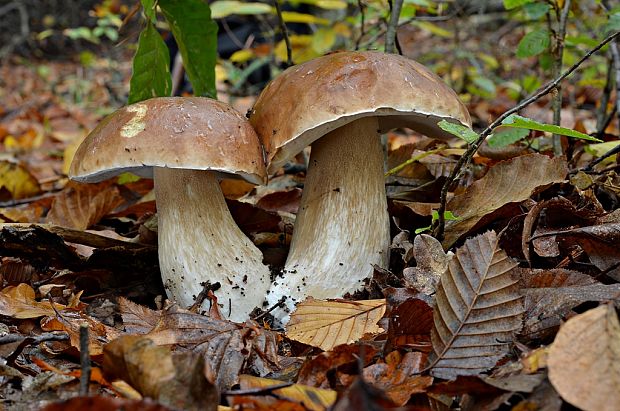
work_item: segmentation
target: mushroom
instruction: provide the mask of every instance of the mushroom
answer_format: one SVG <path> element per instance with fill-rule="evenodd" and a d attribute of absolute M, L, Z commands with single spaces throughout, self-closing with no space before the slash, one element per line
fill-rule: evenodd
<path fill-rule="evenodd" d="M 379 134 L 394 127 L 408 127 L 429 136 L 446 140 L 454 137 L 436 125 L 442 119 L 470 126 L 470 116 L 455 92 L 425 67 L 403 56 L 373 52 L 337 52 L 288 68 L 263 90 L 253 108 L 250 119 L 267 152 L 268 172 L 272 173 L 307 146 L 311 144 L 311 154 L 300 207 L 282 279 L 277 277 L 269 291 L 267 300 L 271 307 L 283 297 L 287 297 L 285 307 L 274 310 L 274 315 L 286 323 L 290 311 L 296 303 L 308 296 L 316 298 L 336 298 L 360 289 L 364 280 L 372 274 L 373 264 L 387 268 L 390 230 L 384 181 L 383 157 Z"/>
<path fill-rule="evenodd" d="M 262 262 L 262 253 L 242 232 L 234 221 L 227 206 L 218 182 L 218 177 L 231 177 L 242 178 L 254 184 L 263 184 L 266 175 L 261 146 L 255 132 L 244 117 L 226 104 L 212 99 L 197 97 L 182 98 L 166 97 L 147 100 L 120 109 L 102 120 L 78 148 L 70 168 L 70 178 L 84 182 L 97 182 L 124 172 L 129 172 L 154 179 L 156 201 L 158 212 L 158 234 L 160 270 L 168 296 L 184 306 L 192 305 L 207 281 L 212 285 L 219 283 L 221 287 L 214 292 L 223 307 L 222 313 L 234 321 L 245 321 L 255 306 L 261 306 L 270 283 L 270 271 Z"/>

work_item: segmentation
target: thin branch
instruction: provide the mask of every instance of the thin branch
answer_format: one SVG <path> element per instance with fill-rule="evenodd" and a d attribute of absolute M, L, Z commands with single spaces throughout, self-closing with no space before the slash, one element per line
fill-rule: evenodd
<path fill-rule="evenodd" d="M 273 391 L 280 389 L 289 387 L 293 385 L 293 382 L 287 382 L 283 383 L 265 387 L 261 387 L 253 388 L 238 390 L 233 390 L 223 391 L 221 395 L 228 396 L 234 396 L 257 395 L 273 395 Z"/>
<path fill-rule="evenodd" d="M 64 341 L 69 340 L 68 334 L 64 332 L 57 333 L 45 333 L 35 336 L 25 336 L 18 334 L 11 334 L 5 335 L 0 337 L 0 345 L 5 344 L 12 343 L 28 339 L 30 344 L 38 344 L 42 342 L 53 341 Z"/>
<path fill-rule="evenodd" d="M 553 45 L 552 50 L 554 58 L 552 72 L 552 77 L 556 77 L 560 75 L 562 69 L 563 59 L 564 41 L 566 34 L 566 27 L 568 19 L 568 15 L 570 10 L 571 0 L 565 0 L 564 5 L 561 11 L 557 16 L 558 29 L 553 36 Z M 562 95 L 561 85 L 557 85 L 555 94 L 552 101 L 553 115 L 553 124 L 560 125 L 561 121 Z M 553 140 L 554 153 L 557 157 L 563 154 L 560 135 L 554 134 L 552 138 Z"/>
<path fill-rule="evenodd" d="M 403 0 L 393 0 L 388 2 L 391 5 L 390 10 L 390 18 L 388 22 L 386 34 L 385 45 L 385 53 L 394 53 L 397 46 L 401 55 L 402 52 L 397 44 L 397 32 L 398 24 L 403 2 Z"/>
<path fill-rule="evenodd" d="M 287 60 L 286 64 L 288 68 L 293 65 L 292 54 L 292 48 L 287 28 L 283 18 L 281 9 L 280 0 L 274 0 L 274 2 L 278 18 L 279 27 L 285 42 L 287 55 Z"/>
<path fill-rule="evenodd" d="M 80 381 L 80 396 L 87 396 L 89 392 L 89 385 L 91 373 L 91 366 L 89 348 L 89 333 L 88 324 L 85 323 L 80 325 L 80 332 L 79 336 L 80 346 L 80 364 L 81 368 Z"/>
<path fill-rule="evenodd" d="M 465 165 L 469 163 L 484 140 L 508 117 L 533 103 L 549 93 L 556 88 L 558 84 L 575 71 L 587 60 L 594 54 L 606 45 L 615 39 L 620 35 L 620 31 L 617 31 L 607 37 L 596 46 L 584 55 L 581 59 L 555 79 L 542 86 L 538 91 L 501 115 L 486 128 L 481 133 L 476 141 L 469 146 L 467 150 L 459 160 L 456 166 L 442 187 L 440 200 L 439 217 L 433 229 L 434 235 L 438 240 L 442 240 L 445 228 L 445 221 L 444 214 L 446 210 L 447 196 L 449 189 L 461 174 Z"/>
<path fill-rule="evenodd" d="M 360 32 L 359 36 L 356 40 L 355 45 L 355 50 L 359 50 L 361 41 L 365 34 L 365 5 L 364 5 L 362 0 L 358 0 L 357 2 L 360 14 Z"/>

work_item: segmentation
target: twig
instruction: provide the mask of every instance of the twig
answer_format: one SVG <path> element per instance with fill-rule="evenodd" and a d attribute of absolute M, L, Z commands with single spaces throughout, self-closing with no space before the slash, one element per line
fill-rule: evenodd
<path fill-rule="evenodd" d="M 80 364 L 81 368 L 80 381 L 80 396 L 87 396 L 89 392 L 89 384 L 91 373 L 91 367 L 89 351 L 89 335 L 88 324 L 80 324 Z"/>
<path fill-rule="evenodd" d="M 385 53 L 394 53 L 396 47 L 398 50 L 399 54 L 402 54 L 402 51 L 397 43 L 397 32 L 398 24 L 403 2 L 403 0 L 389 0 L 390 8 L 390 18 L 388 22 L 386 34 L 385 45 Z"/>
<path fill-rule="evenodd" d="M 597 158 L 590 162 L 587 166 L 583 168 L 583 171 L 587 172 L 592 170 L 593 168 L 594 167 L 600 163 L 605 159 L 613 155 L 620 153 L 620 145 L 617 145 L 617 146 L 609 150 L 601 156 Z"/>
<path fill-rule="evenodd" d="M 435 154 L 440 152 L 446 148 L 446 145 L 441 145 L 435 149 L 425 152 L 419 154 L 407 160 L 386 172 L 384 177 L 388 177 L 395 174 L 399 172 L 407 166 L 428 156 L 432 154 Z"/>
<path fill-rule="evenodd" d="M 564 40 L 566 35 L 566 28 L 571 2 L 571 0 L 565 0 L 563 8 L 559 14 L 557 14 L 558 28 L 557 32 L 553 36 L 553 44 L 552 51 L 554 58 L 552 72 L 552 77 L 557 77 L 561 73 L 563 61 Z M 556 93 L 553 98 L 552 102 L 553 114 L 553 124 L 560 125 L 561 121 L 562 95 L 561 85 L 559 83 L 556 89 Z M 554 150 L 554 154 L 560 157 L 563 153 L 560 135 L 554 134 L 552 137 Z"/>
<path fill-rule="evenodd" d="M 605 84 L 601 98 L 597 115 L 596 138 L 602 139 L 605 130 L 611 121 L 611 119 L 615 114 L 615 109 L 611 113 L 607 114 L 607 109 L 611 96 L 614 80 L 612 75 L 615 71 L 614 66 L 614 61 L 613 56 L 608 59 L 609 60 Z"/>
<path fill-rule="evenodd" d="M 237 390 L 231 390 L 223 391 L 221 395 L 228 396 L 232 396 L 255 395 L 274 395 L 273 391 L 280 389 L 289 387 L 293 385 L 293 382 L 287 382 L 283 383 L 265 387 L 251 388 L 247 389 Z"/>
<path fill-rule="evenodd" d="M 69 339 L 68 333 L 63 332 L 57 333 L 45 333 L 35 336 L 25 336 L 18 334 L 11 334 L 0 336 L 0 344 L 5 344 L 17 342 L 28 338 L 30 344 L 37 344 L 42 342 L 51 341 L 64 341 Z"/>
<path fill-rule="evenodd" d="M 281 306 L 285 302 L 286 298 L 286 296 L 284 296 L 280 298 L 280 300 L 266 311 L 265 311 L 259 315 L 254 318 L 254 321 L 256 321 L 260 319 L 268 314 L 277 308 Z"/>
<path fill-rule="evenodd" d="M 443 186 L 441 192 L 440 200 L 439 217 L 436 222 L 433 231 L 435 238 L 442 241 L 445 228 L 445 221 L 444 214 L 446 210 L 447 196 L 450 187 L 458 177 L 462 171 L 464 166 L 469 163 L 482 143 L 492 132 L 496 128 L 508 117 L 536 101 L 556 88 L 558 84 L 570 75 L 595 53 L 620 35 L 620 30 L 613 33 L 600 42 L 597 46 L 588 51 L 581 59 L 555 79 L 547 83 L 543 86 L 535 93 L 501 115 L 481 132 L 477 140 L 470 145 L 467 150 L 459 160 L 457 164 Z"/>
<path fill-rule="evenodd" d="M 280 0 L 274 0 L 274 2 L 278 18 L 279 27 L 285 42 L 287 55 L 287 60 L 286 64 L 288 68 L 293 65 L 292 54 L 292 48 L 289 37 L 288 30 L 284 21 L 280 4 Z"/>
<path fill-rule="evenodd" d="M 361 41 L 365 34 L 365 7 L 362 0 L 358 0 L 357 2 L 360 13 L 360 19 L 361 17 L 360 26 L 360 33 L 355 43 L 355 50 L 359 50 Z"/>
<path fill-rule="evenodd" d="M 616 111 L 620 127 L 620 51 L 617 39 L 614 39 L 610 46 L 610 50 L 612 57 L 615 69 L 616 96 L 616 102 L 615 106 L 617 111 Z M 603 0 L 602 3 L 604 7 L 608 13 L 611 8 L 608 0 Z"/>

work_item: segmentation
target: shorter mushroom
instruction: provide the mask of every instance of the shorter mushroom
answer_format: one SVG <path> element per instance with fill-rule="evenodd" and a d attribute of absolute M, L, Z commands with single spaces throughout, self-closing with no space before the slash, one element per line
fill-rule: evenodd
<path fill-rule="evenodd" d="M 183 306 L 191 306 L 207 282 L 221 285 L 215 292 L 224 315 L 234 321 L 244 321 L 255 307 L 261 306 L 270 283 L 270 271 L 262 262 L 262 253 L 242 232 L 234 221 L 227 206 L 218 182 L 219 177 L 242 178 L 254 184 L 262 184 L 266 179 L 262 150 L 256 134 L 245 118 L 226 104 L 212 99 L 196 97 L 184 98 L 169 97 L 146 100 L 120 109 L 104 119 L 87 137 L 78 149 L 71 165 L 70 178 L 84 182 L 97 182 L 124 172 L 131 172 L 141 176 L 154 178 L 155 194 L 158 212 L 158 236 L 160 269 L 168 296 Z"/>
<path fill-rule="evenodd" d="M 373 52 L 337 52 L 289 68 L 271 82 L 260 95 L 251 113 L 250 121 L 260 137 L 267 152 L 271 173 L 310 144 L 312 148 L 305 184 L 289 253 L 282 278 L 276 278 L 268 294 L 268 302 L 272 307 L 283 297 L 287 298 L 285 308 L 273 311 L 285 323 L 296 303 L 308 296 L 319 298 L 334 298 L 361 289 L 364 280 L 372 274 L 373 266 L 387 267 L 390 237 L 389 220 L 384 182 L 383 158 L 379 134 L 395 127 L 408 127 L 431 137 L 447 139 L 453 137 L 436 125 L 442 119 L 470 126 L 471 122 L 469 114 L 454 92 L 424 66 L 402 56 Z"/>

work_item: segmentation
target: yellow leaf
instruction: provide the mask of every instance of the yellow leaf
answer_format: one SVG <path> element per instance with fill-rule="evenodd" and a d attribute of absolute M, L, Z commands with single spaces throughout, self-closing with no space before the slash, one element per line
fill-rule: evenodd
<path fill-rule="evenodd" d="M 282 18 L 285 23 L 301 23 L 312 24 L 329 25 L 330 21 L 328 19 L 322 18 L 310 14 L 298 13 L 300 12 L 282 11 Z"/>
<path fill-rule="evenodd" d="M 292 58 L 294 63 L 297 64 L 307 61 L 320 55 L 312 47 L 312 36 L 308 35 L 291 35 L 290 39 L 292 50 Z M 277 59 L 281 61 L 286 61 L 287 55 L 285 42 L 281 40 L 274 49 L 274 53 Z"/>
<path fill-rule="evenodd" d="M 0 291 L 0 314 L 6 316 L 20 319 L 35 318 L 47 316 L 54 316 L 55 312 L 50 302 L 48 301 L 37 302 L 35 299 L 35 292 L 28 284 L 22 283 L 16 286 L 9 286 Z M 58 311 L 66 307 L 60 304 L 54 304 L 54 306 Z"/>
<path fill-rule="evenodd" d="M 313 50 L 320 54 L 323 54 L 327 52 L 332 48 L 336 41 L 336 35 L 335 31 L 331 28 L 322 28 L 317 30 L 312 37 L 312 46 Z"/>
<path fill-rule="evenodd" d="M 277 394 L 277 399 L 270 396 L 251 397 L 247 396 L 240 398 L 237 396 L 233 397 L 233 405 L 238 404 L 248 405 L 249 403 L 253 403 L 260 409 L 298 409 L 296 408 L 288 408 L 281 402 L 290 402 L 298 404 L 303 404 L 303 409 L 314 411 L 322 411 L 326 410 L 334 404 L 337 398 L 337 393 L 332 390 L 316 388 L 300 384 L 294 384 L 287 387 L 273 390 L 273 394 Z M 282 381 L 245 375 L 240 375 L 240 389 L 265 388 L 276 385 L 282 384 Z"/>
<path fill-rule="evenodd" d="M 384 331 L 376 324 L 384 315 L 386 308 L 386 303 L 385 299 L 358 301 L 330 300 L 317 300 L 309 298 L 298 305 L 289 322 L 286 335 L 291 339 L 320 348 L 326 351 L 338 345 L 355 342 L 367 334 L 376 334 Z"/>
<path fill-rule="evenodd" d="M 250 49 L 243 49 L 235 52 L 231 55 L 229 59 L 231 62 L 238 63 L 242 63 L 246 62 L 252 58 L 254 57 L 254 52 Z"/>
<path fill-rule="evenodd" d="M 0 189 L 4 188 L 10 193 L 13 199 L 20 199 L 30 197 L 39 194 L 41 190 L 38 182 L 30 172 L 20 165 L 6 161 L 0 161 Z"/>
<path fill-rule="evenodd" d="M 444 29 L 430 22 L 424 21 L 416 21 L 412 23 L 421 29 L 429 32 L 440 37 L 447 38 L 452 38 L 453 34 L 451 31 Z"/>

